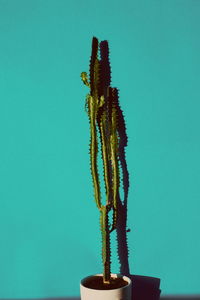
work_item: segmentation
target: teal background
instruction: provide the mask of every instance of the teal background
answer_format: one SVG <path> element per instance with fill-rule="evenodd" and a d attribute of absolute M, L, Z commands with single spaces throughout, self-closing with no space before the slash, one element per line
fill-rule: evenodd
<path fill-rule="evenodd" d="M 130 270 L 132 274 L 160 277 L 162 294 L 191 294 L 200 293 L 200 263 L 199 259 L 200 247 L 199 231 L 200 225 L 199 211 L 200 147 L 199 89 L 200 83 L 200 1 L 196 0 L 106 1 L 17 0 L 0 0 L 0 200 L 0 298 L 79 296 L 79 283 L 82 278 L 102 271 L 99 214 L 94 202 L 89 167 L 89 123 L 84 109 L 85 95 L 89 92 L 80 79 L 80 73 L 88 70 L 92 36 L 109 41 L 112 72 L 112 86 L 120 88 L 120 102 L 125 116 L 129 141 L 126 151 L 130 180 L 128 207 L 128 226 L 132 231 L 128 233 Z M 113 234 L 113 257 L 112 272 L 119 272 L 119 266 L 115 252 L 115 235 Z"/>

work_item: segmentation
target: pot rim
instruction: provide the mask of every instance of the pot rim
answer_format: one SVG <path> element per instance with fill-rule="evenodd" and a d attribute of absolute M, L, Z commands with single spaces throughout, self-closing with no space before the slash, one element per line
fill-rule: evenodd
<path fill-rule="evenodd" d="M 87 287 L 84 285 L 84 281 L 92 277 L 99 276 L 103 276 L 102 272 L 101 274 L 95 274 L 87 276 L 82 279 L 80 283 L 80 286 L 84 288 L 85 289 L 93 290 L 97 290 L 102 292 L 106 292 L 119 289 L 124 289 L 129 287 L 132 283 L 131 279 L 127 276 L 117 273 L 111 273 L 111 277 L 116 278 L 122 278 L 127 282 L 129 283 L 125 286 L 118 288 L 116 288 L 108 290 L 101 290 Z"/>

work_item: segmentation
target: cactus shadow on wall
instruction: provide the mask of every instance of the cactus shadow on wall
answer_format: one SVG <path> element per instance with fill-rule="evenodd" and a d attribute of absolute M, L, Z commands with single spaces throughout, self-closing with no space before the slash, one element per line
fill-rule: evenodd
<path fill-rule="evenodd" d="M 129 175 L 126 161 L 125 152 L 125 148 L 127 144 L 128 139 L 127 137 L 125 123 L 122 112 L 120 108 L 119 103 L 118 95 L 116 92 L 115 98 L 116 96 L 115 102 L 119 105 L 117 105 L 119 120 L 119 158 L 122 170 L 122 178 L 124 194 L 123 202 L 120 198 L 120 194 L 118 197 L 118 209 L 119 213 L 118 215 L 116 233 L 117 231 L 117 237 L 118 255 L 120 263 L 120 273 L 129 277 L 132 281 L 132 300 L 141 300 L 145 299 L 152 300 L 159 300 L 161 291 L 160 289 L 160 280 L 161 279 L 147 276 L 134 275 L 130 274 L 130 271 L 128 257 L 128 250 L 127 233 L 130 229 L 126 230 L 127 218 L 127 204 L 128 200 L 129 180 Z"/>
<path fill-rule="evenodd" d="M 119 102 L 118 90 L 114 87 L 113 101 L 117 110 L 118 120 L 119 147 L 119 159 L 121 167 L 122 174 L 123 192 L 123 201 L 118 193 L 118 200 L 117 204 L 118 208 L 117 225 L 116 230 L 117 236 L 117 240 L 118 254 L 120 265 L 120 273 L 129 277 L 132 281 L 132 295 L 133 300 L 141 300 L 145 299 L 152 300 L 159 300 L 161 291 L 160 288 L 160 280 L 161 279 L 147 276 L 135 275 L 131 275 L 129 266 L 128 257 L 128 250 L 127 233 L 130 229 L 126 230 L 127 226 L 127 205 L 128 201 L 129 181 L 129 174 L 127 166 L 125 152 L 125 148 L 127 145 L 128 139 L 126 131 L 125 121 L 123 115 L 123 113 L 120 107 Z M 101 50 L 104 51 L 103 56 L 105 58 L 105 62 L 108 63 L 109 61 L 109 57 L 108 44 L 107 47 L 102 47 Z M 104 68 L 106 71 L 107 76 L 106 81 L 110 81 L 111 76 L 109 67 L 105 65 Z"/>

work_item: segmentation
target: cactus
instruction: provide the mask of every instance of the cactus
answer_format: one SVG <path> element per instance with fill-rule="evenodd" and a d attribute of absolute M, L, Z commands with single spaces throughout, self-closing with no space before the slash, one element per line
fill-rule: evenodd
<path fill-rule="evenodd" d="M 119 195 L 120 178 L 119 159 L 119 135 L 118 112 L 118 104 L 116 100 L 117 89 L 110 86 L 111 79 L 110 72 L 108 41 L 103 41 L 99 44 L 98 39 L 93 36 L 92 45 L 92 50 L 89 71 L 89 80 L 86 72 L 81 72 L 81 78 L 84 84 L 90 88 L 90 92 L 86 97 L 85 107 L 89 118 L 90 126 L 90 165 L 94 188 L 94 196 L 96 204 L 100 212 L 100 225 L 102 237 L 102 249 L 103 273 L 103 283 L 108 285 L 111 281 L 111 264 L 110 235 L 112 231 L 116 229 L 118 211 L 117 206 Z M 103 165 L 103 171 L 105 187 L 106 201 L 105 205 L 102 204 L 99 175 L 98 170 L 98 159 L 99 143 Z M 109 222 L 109 217 L 108 215 L 111 210 L 113 214 L 112 226 Z M 99 60 L 98 53 L 100 49 L 100 58 Z"/>

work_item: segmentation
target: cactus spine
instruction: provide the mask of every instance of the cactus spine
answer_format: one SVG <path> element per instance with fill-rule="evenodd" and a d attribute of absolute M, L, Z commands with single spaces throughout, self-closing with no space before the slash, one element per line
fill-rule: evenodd
<path fill-rule="evenodd" d="M 100 43 L 100 49 L 101 59 L 98 58 L 99 43 L 97 38 L 93 36 L 92 45 L 92 52 L 90 62 L 90 74 L 89 72 L 90 81 L 88 81 L 88 76 L 86 72 L 81 72 L 82 82 L 90 88 L 90 92 L 86 98 L 86 107 L 90 124 L 90 156 L 91 172 L 93 181 L 95 202 L 100 212 L 100 225 L 102 237 L 102 259 L 104 268 L 103 271 L 103 280 L 104 284 L 109 284 L 111 280 L 111 276 L 110 259 L 111 255 L 110 244 L 110 234 L 116 227 L 117 223 L 117 201 L 119 194 L 119 165 L 118 161 L 119 157 L 118 128 L 118 120 L 117 109 L 114 96 L 116 91 L 115 88 L 110 87 L 110 67 L 108 57 L 108 42 L 104 41 Z M 98 158 L 98 146 L 99 142 L 103 163 L 103 169 L 105 185 L 106 199 L 106 205 L 102 204 L 97 160 Z M 108 213 L 113 209 L 113 220 L 111 230 L 109 227 L 109 218 Z M 97 137 L 99 132 L 100 138 Z"/>

